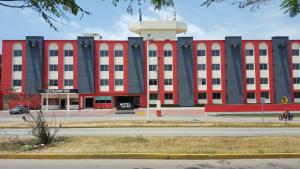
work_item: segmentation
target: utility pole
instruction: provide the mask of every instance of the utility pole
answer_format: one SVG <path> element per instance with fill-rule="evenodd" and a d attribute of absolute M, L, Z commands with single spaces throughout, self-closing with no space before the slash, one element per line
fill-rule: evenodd
<path fill-rule="evenodd" d="M 147 46 L 147 65 L 146 63 L 147 69 L 145 70 L 147 70 L 146 74 L 147 78 L 146 77 L 147 81 L 146 83 L 147 83 L 146 87 L 147 85 L 147 100 L 146 98 L 147 102 L 147 121 L 150 121 L 150 117 L 149 102 L 149 91 L 150 93 L 149 84 L 149 74 L 150 76 L 149 71 L 149 43 L 151 34 L 149 32 L 147 35 L 146 48 Z"/>

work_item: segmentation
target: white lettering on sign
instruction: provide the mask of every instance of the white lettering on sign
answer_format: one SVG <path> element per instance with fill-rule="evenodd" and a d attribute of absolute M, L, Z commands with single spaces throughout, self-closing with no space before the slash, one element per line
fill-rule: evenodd
<path fill-rule="evenodd" d="M 131 104 L 129 103 L 120 103 L 120 107 L 123 108 L 131 108 Z"/>

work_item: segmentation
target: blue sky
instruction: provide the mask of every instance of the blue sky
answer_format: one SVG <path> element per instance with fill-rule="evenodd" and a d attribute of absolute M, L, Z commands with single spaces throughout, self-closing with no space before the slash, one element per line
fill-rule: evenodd
<path fill-rule="evenodd" d="M 202 0 L 175 0 L 175 7 L 177 14 L 177 19 L 188 24 L 188 32 L 179 36 L 192 36 L 196 39 L 224 39 L 225 36 L 233 36 L 231 35 L 241 36 L 245 39 L 269 39 L 273 36 L 288 36 L 292 39 L 300 39 L 300 16 L 291 18 L 280 9 L 280 1 L 273 1 L 268 5 L 262 7 L 262 9 L 251 12 L 249 8 L 240 9 L 235 5 L 230 4 L 235 0 L 228 0 L 223 3 L 217 3 L 208 8 L 200 6 Z M 28 35 L 40 35 L 45 37 L 45 39 L 73 39 L 85 32 L 100 33 L 104 39 L 127 39 L 128 36 L 136 36 L 127 30 L 127 25 L 138 20 L 138 9 L 135 5 L 133 15 L 127 14 L 126 9 L 128 4 L 128 0 L 120 3 L 117 7 L 112 6 L 111 0 L 78 0 L 77 2 L 86 10 L 92 12 L 91 16 L 85 15 L 80 21 L 80 17 L 70 17 L 71 21 L 62 25 L 56 24 L 60 32 L 56 32 L 47 25 L 39 16 L 39 15 L 28 9 L 13 9 L 0 7 L 0 16 L 1 22 L 0 31 L 1 49 L 3 39 L 23 39 Z M 142 4 L 143 20 L 172 20 L 174 10 L 169 8 L 158 11 L 154 11 L 148 2 Z"/>

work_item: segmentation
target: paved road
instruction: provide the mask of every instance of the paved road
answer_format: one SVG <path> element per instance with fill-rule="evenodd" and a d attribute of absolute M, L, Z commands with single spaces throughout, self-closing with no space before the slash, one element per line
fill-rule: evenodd
<path fill-rule="evenodd" d="M 136 136 L 140 135 L 149 136 L 300 136 L 300 128 L 64 128 L 59 131 L 58 135 L 65 136 Z M 13 136 L 17 135 L 21 137 L 27 137 L 30 129 L 5 129 L 6 132 Z"/>
<path fill-rule="evenodd" d="M 300 163 L 300 159 L 255 159 L 253 160 L 0 160 L 0 168 L 3 169 L 299 169 Z"/>

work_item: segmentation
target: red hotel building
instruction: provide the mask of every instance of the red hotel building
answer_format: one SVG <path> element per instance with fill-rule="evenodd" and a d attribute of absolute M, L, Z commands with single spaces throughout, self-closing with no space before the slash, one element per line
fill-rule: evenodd
<path fill-rule="evenodd" d="M 116 107 L 120 108 L 129 103 L 129 107 L 146 107 L 147 83 L 149 83 L 150 97 L 150 104 L 156 104 L 156 100 L 160 100 L 162 106 L 170 106 L 189 107 L 205 105 L 205 110 L 210 112 L 227 111 L 260 111 L 262 98 L 264 98 L 266 111 L 282 111 L 281 97 L 287 96 L 289 100 L 288 109 L 300 111 L 300 40 L 291 40 L 287 37 L 274 37 L 270 40 L 243 40 L 239 36 L 225 37 L 225 40 L 195 40 L 191 37 L 179 37 L 175 40 L 145 40 L 141 37 L 129 37 L 127 41 L 109 40 L 96 40 L 92 37 L 80 37 L 76 40 L 46 40 L 39 36 L 27 36 L 25 40 L 3 40 L 2 75 L 1 88 L 4 95 L 7 89 L 13 88 L 15 92 L 22 94 L 36 94 L 40 96 L 42 109 L 59 109 L 112 108 Z M 149 82 L 147 82 L 147 54 L 149 58 Z M 5 100 L 0 107 L 5 107 Z"/>

